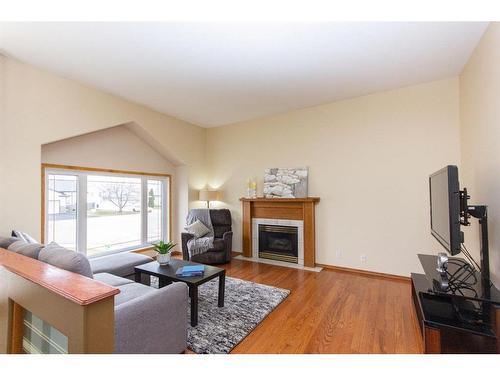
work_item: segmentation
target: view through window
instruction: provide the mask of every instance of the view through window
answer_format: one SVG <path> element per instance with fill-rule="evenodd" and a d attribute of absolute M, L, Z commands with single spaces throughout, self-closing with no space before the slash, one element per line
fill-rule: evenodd
<path fill-rule="evenodd" d="M 59 169 L 46 169 L 46 210 L 45 214 L 46 228 L 46 239 L 50 242 L 54 241 L 63 246 L 93 256 L 141 247 L 163 240 L 168 240 L 168 188 L 169 180 L 168 176 L 159 177 L 133 174 L 78 171 Z"/>
<path fill-rule="evenodd" d="M 158 180 L 148 180 L 148 186 L 147 184 L 148 192 L 148 205 L 147 203 L 148 211 L 148 242 L 153 242 L 161 240 L 162 236 L 161 228 L 163 227 L 163 193 L 162 195 L 163 186 L 162 182 Z"/>
<path fill-rule="evenodd" d="M 48 200 L 46 206 L 46 234 L 47 242 L 57 241 L 60 245 L 72 250 L 76 250 L 77 242 L 77 209 L 78 177 L 71 175 L 64 175 L 50 174 L 47 179 L 48 183 L 47 187 L 48 191 L 46 195 Z"/>

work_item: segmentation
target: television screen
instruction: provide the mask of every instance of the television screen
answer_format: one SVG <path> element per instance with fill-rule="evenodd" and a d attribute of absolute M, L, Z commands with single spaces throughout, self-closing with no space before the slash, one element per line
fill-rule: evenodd
<path fill-rule="evenodd" d="M 460 228 L 460 200 L 458 174 L 458 168 L 455 166 L 448 166 L 429 176 L 430 197 L 431 227 L 431 233 L 451 255 L 455 255 L 461 252 L 462 235 Z"/>

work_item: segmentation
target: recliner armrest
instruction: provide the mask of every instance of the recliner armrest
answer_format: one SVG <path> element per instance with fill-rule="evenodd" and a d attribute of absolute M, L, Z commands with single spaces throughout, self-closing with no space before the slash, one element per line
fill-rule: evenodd
<path fill-rule="evenodd" d="M 232 231 L 228 231 L 223 234 L 223 240 L 225 244 L 226 257 L 226 261 L 229 262 L 231 260 L 232 252 L 232 241 L 233 233 Z"/>
<path fill-rule="evenodd" d="M 187 261 L 189 261 L 189 254 L 187 244 L 189 240 L 195 237 L 195 236 L 191 234 L 186 232 L 182 232 L 181 235 L 183 259 Z"/>

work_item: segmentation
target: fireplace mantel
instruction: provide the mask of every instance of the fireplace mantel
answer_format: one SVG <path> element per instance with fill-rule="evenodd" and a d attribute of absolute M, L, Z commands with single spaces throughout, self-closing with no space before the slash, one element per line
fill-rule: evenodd
<path fill-rule="evenodd" d="M 270 198 L 258 197 L 256 198 L 240 198 L 243 207 L 242 234 L 242 248 L 243 256 L 248 257 L 252 257 L 252 219 L 256 218 L 269 219 L 296 220 L 302 220 L 304 229 L 304 265 L 307 267 L 315 267 L 315 205 L 319 202 L 320 198 L 316 197 L 298 198 Z"/>
<path fill-rule="evenodd" d="M 320 201 L 320 197 L 293 198 L 270 198 L 258 197 L 256 198 L 240 198 L 240 201 L 245 202 L 270 202 L 274 203 L 279 202 L 291 202 L 295 203 L 300 202 L 312 202 L 316 203 Z"/>

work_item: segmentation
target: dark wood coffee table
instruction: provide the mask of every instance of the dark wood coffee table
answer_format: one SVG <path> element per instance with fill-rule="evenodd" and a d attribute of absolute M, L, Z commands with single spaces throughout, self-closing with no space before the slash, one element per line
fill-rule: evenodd
<path fill-rule="evenodd" d="M 187 284 L 189 289 L 189 294 L 191 301 L 191 326 L 195 327 L 198 323 L 198 286 L 199 286 L 219 276 L 218 303 L 219 308 L 224 306 L 225 277 L 225 269 L 220 268 L 208 265 L 205 265 L 204 275 L 197 277 L 181 277 L 175 274 L 178 268 L 189 265 L 197 265 L 200 263 L 191 262 L 178 259 L 172 259 L 168 265 L 160 266 L 158 262 L 154 261 L 135 267 L 135 282 L 141 282 L 141 275 L 145 274 L 158 277 L 159 281 L 159 288 L 163 287 L 173 282 L 183 282 Z"/>

